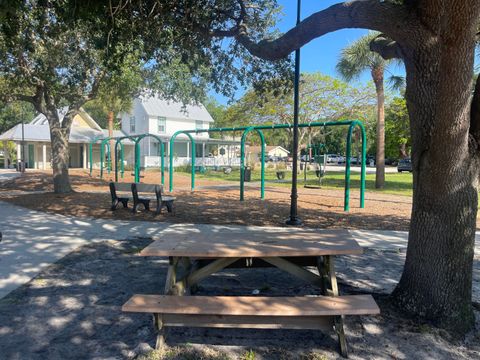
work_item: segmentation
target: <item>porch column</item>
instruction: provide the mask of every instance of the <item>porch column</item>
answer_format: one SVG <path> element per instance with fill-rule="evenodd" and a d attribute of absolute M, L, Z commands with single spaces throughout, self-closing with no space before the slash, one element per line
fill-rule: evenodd
<path fill-rule="evenodd" d="M 204 167 L 205 165 L 205 145 L 206 145 L 204 141 L 202 144 L 202 163 Z"/>
<path fill-rule="evenodd" d="M 17 163 L 22 160 L 22 145 L 19 143 L 17 143 Z"/>
<path fill-rule="evenodd" d="M 231 151 L 230 144 L 227 144 L 227 158 L 228 166 L 232 166 L 231 159 L 231 153 L 230 153 Z"/>
<path fill-rule="evenodd" d="M 47 166 L 46 165 L 47 157 L 46 144 L 43 144 L 42 147 L 42 166 L 43 170 L 46 170 Z"/>
<path fill-rule="evenodd" d="M 187 141 L 187 162 L 190 158 L 190 142 Z"/>
<path fill-rule="evenodd" d="M 87 148 L 88 144 L 83 144 L 83 163 L 82 165 L 84 169 L 87 169 L 88 166 L 87 161 Z"/>
<path fill-rule="evenodd" d="M 8 155 L 7 148 L 7 142 L 5 141 L 3 141 L 4 157 L 4 168 L 7 169 L 8 167 L 9 153 Z"/>

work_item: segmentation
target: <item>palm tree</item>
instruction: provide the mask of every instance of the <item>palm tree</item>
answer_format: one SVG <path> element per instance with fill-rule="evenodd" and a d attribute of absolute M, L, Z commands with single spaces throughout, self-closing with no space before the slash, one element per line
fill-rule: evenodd
<path fill-rule="evenodd" d="M 389 63 L 376 53 L 370 50 L 370 42 L 380 34 L 372 31 L 363 36 L 342 50 L 340 58 L 336 66 L 337 71 L 346 81 L 350 81 L 360 76 L 360 74 L 369 69 L 376 89 L 377 101 L 377 109 L 376 168 L 376 173 L 375 188 L 383 188 L 385 181 L 385 145 L 384 104 L 385 100 L 384 87 L 384 72 Z"/>

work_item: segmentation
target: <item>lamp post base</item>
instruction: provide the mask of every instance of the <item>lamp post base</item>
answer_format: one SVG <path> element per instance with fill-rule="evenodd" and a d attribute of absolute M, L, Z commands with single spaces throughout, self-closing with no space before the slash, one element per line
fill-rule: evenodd
<path fill-rule="evenodd" d="M 293 226 L 302 226 L 303 224 L 303 223 L 300 218 L 296 217 L 292 217 L 288 219 L 287 219 L 285 223 L 286 225 Z"/>

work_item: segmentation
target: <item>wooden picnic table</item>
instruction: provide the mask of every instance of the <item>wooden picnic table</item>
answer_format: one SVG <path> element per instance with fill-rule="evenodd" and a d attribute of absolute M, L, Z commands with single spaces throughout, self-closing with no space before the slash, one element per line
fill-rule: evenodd
<path fill-rule="evenodd" d="M 203 309 L 209 302 L 206 296 L 202 301 L 193 296 L 191 300 L 196 306 L 190 306 L 190 300 L 185 303 L 177 297 L 194 293 L 197 284 L 205 278 L 230 266 L 253 268 L 257 266 L 273 266 L 283 270 L 302 280 L 318 286 L 322 294 L 329 297 L 316 301 L 329 301 L 331 309 L 324 307 L 325 313 L 331 312 L 330 319 L 338 335 L 342 355 L 347 356 L 347 350 L 343 320 L 344 314 L 371 314 L 380 312 L 371 296 L 361 296 L 339 297 L 334 261 L 335 256 L 362 254 L 362 249 L 347 230 L 326 230 L 316 231 L 295 229 L 230 231 L 226 230 L 164 234 L 140 252 L 140 256 L 160 256 L 169 258 L 169 264 L 165 286 L 165 295 L 178 296 L 170 302 L 168 297 L 136 295 L 123 307 L 127 311 L 150 311 L 156 309 L 160 312 L 172 314 L 169 323 L 174 326 L 186 326 L 193 323 L 200 324 L 198 313 L 202 313 L 201 318 L 208 324 L 204 326 L 213 326 L 220 321 L 219 327 L 229 327 L 233 321 L 239 327 L 244 321 L 238 318 L 238 297 L 209 297 L 217 309 L 224 309 L 212 318 L 211 307 Z M 317 309 L 317 315 L 309 321 L 308 316 L 312 314 L 305 311 L 305 306 L 297 308 L 296 312 L 286 313 L 288 320 L 278 320 L 282 326 L 293 328 L 319 326 L 319 318 L 322 314 L 319 303 L 312 307 Z M 271 313 L 267 326 L 271 326 L 277 315 L 272 309 L 276 306 L 282 308 L 298 302 L 295 298 L 272 298 L 271 304 L 263 307 L 267 313 Z M 259 309 L 255 311 L 250 308 L 251 315 L 246 308 L 243 313 L 248 328 L 258 326 Z M 307 269 L 303 265 L 313 265 L 318 269 L 318 274 Z M 160 317 L 156 316 L 158 329 L 162 328 Z M 190 315 L 190 322 L 184 317 L 178 320 L 179 315 Z M 228 313 L 232 319 L 227 325 L 225 320 Z M 299 321 L 291 320 L 300 313 Z M 314 302 L 313 298 L 303 298 L 308 302 Z M 196 309 L 197 313 L 188 311 L 189 307 Z M 157 342 L 163 343 L 162 334 Z M 337 297 L 336 303 L 331 297 Z M 341 303 L 345 300 L 348 306 Z M 261 323 L 266 321 L 264 316 Z M 202 318 L 208 315 L 208 319 Z"/>

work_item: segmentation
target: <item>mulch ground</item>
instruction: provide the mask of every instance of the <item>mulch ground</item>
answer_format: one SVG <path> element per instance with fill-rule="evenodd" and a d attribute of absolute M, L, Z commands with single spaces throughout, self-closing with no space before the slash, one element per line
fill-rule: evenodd
<path fill-rule="evenodd" d="M 289 215 L 290 207 L 290 188 L 281 186 L 267 186 L 265 200 L 261 200 L 259 188 L 254 185 L 246 186 L 245 201 L 239 202 L 239 187 L 237 182 L 225 182 L 199 179 L 196 183 L 196 191 L 192 193 L 190 189 L 190 179 L 188 175 L 175 173 L 175 191 L 173 195 L 177 197 L 174 215 L 164 213 L 158 216 L 143 212 L 134 215 L 129 211 L 122 209 L 112 212 L 109 209 L 111 202 L 107 183 L 113 176 L 107 174 L 102 181 L 95 172 L 91 178 L 86 170 L 70 170 L 71 180 L 74 192 L 66 195 L 54 195 L 51 172 L 32 171 L 12 180 L 1 184 L 0 199 L 32 209 L 80 217 L 153 221 L 166 221 L 174 223 L 199 223 L 274 226 L 282 226 Z M 411 210 L 411 197 L 366 192 L 365 209 L 359 209 L 359 195 L 357 189 L 351 189 L 351 208 L 349 212 L 343 211 L 343 191 L 339 190 L 310 189 L 299 187 L 298 212 L 306 227 L 321 228 L 408 230 Z M 142 182 L 147 183 L 160 183 L 160 177 L 157 172 L 146 172 Z M 133 181 L 129 173 L 123 181 Z"/>

